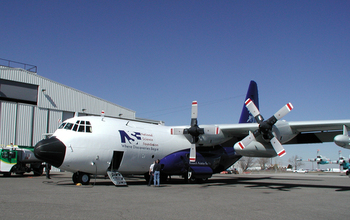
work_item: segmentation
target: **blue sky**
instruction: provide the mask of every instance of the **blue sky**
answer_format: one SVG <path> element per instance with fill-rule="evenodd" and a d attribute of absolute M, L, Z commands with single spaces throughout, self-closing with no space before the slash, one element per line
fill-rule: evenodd
<path fill-rule="evenodd" d="M 230 124 L 238 122 L 245 96 L 250 80 L 258 82 L 260 101 L 260 109 L 265 118 L 273 114 L 286 103 L 292 102 L 294 110 L 283 119 L 291 121 L 338 119 L 349 119 L 350 104 L 348 95 L 350 64 L 349 59 L 350 43 L 350 1 L 164 1 L 34 1 L 2 0 L 0 10 L 1 31 L 0 40 L 0 58 L 32 64 L 38 66 L 38 74 L 45 77 L 136 111 L 137 117 L 166 121 L 166 125 L 185 125 L 190 123 L 191 102 L 196 99 L 199 104 L 199 124 Z M 340 149 L 344 155 L 349 155 L 350 151 L 338 147 L 333 143 L 312 145 L 286 146 L 287 155 L 280 159 L 282 165 L 295 154 L 307 159 L 316 156 L 316 150 L 320 149 L 322 155 L 336 159 Z"/>

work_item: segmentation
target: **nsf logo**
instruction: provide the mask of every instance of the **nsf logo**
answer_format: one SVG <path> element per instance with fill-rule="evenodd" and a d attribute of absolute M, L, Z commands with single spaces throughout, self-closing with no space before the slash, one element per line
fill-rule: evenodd
<path fill-rule="evenodd" d="M 139 132 L 126 132 L 123 130 L 119 130 L 120 135 L 121 139 L 121 143 L 125 143 L 137 145 L 139 140 L 141 140 L 141 133 Z"/>

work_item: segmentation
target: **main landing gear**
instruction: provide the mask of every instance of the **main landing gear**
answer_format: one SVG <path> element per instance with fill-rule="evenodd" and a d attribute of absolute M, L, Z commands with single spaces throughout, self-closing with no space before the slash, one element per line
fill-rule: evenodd
<path fill-rule="evenodd" d="M 208 181 L 208 177 L 205 176 L 207 175 L 199 176 L 194 176 L 191 168 L 190 170 L 189 168 L 188 172 L 184 173 L 183 176 L 185 183 L 189 183 L 191 184 L 196 183 L 200 184 L 205 182 Z"/>
<path fill-rule="evenodd" d="M 74 184 L 78 184 L 79 183 L 83 185 L 88 185 L 90 181 L 90 174 L 81 172 L 77 172 L 73 174 L 72 179 L 74 183 Z"/>

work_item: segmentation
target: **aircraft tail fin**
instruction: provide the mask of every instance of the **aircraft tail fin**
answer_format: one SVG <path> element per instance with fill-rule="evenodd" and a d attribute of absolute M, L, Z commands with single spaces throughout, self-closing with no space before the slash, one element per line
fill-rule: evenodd
<path fill-rule="evenodd" d="M 257 84 L 256 82 L 252 80 L 250 83 L 245 100 L 246 100 L 249 98 L 253 101 L 257 108 L 259 109 L 259 105 L 258 90 Z M 255 118 L 251 115 L 245 105 L 244 103 L 239 123 L 254 123 L 256 122 Z"/>

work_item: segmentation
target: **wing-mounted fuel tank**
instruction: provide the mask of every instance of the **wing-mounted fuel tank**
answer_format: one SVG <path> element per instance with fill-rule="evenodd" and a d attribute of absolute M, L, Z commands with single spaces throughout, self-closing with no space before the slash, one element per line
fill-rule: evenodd
<path fill-rule="evenodd" d="M 338 135 L 334 137 L 334 140 L 335 144 L 341 147 L 348 149 L 350 149 L 350 138 L 349 136 L 347 127 L 344 124 L 343 127 L 343 134 Z"/>

